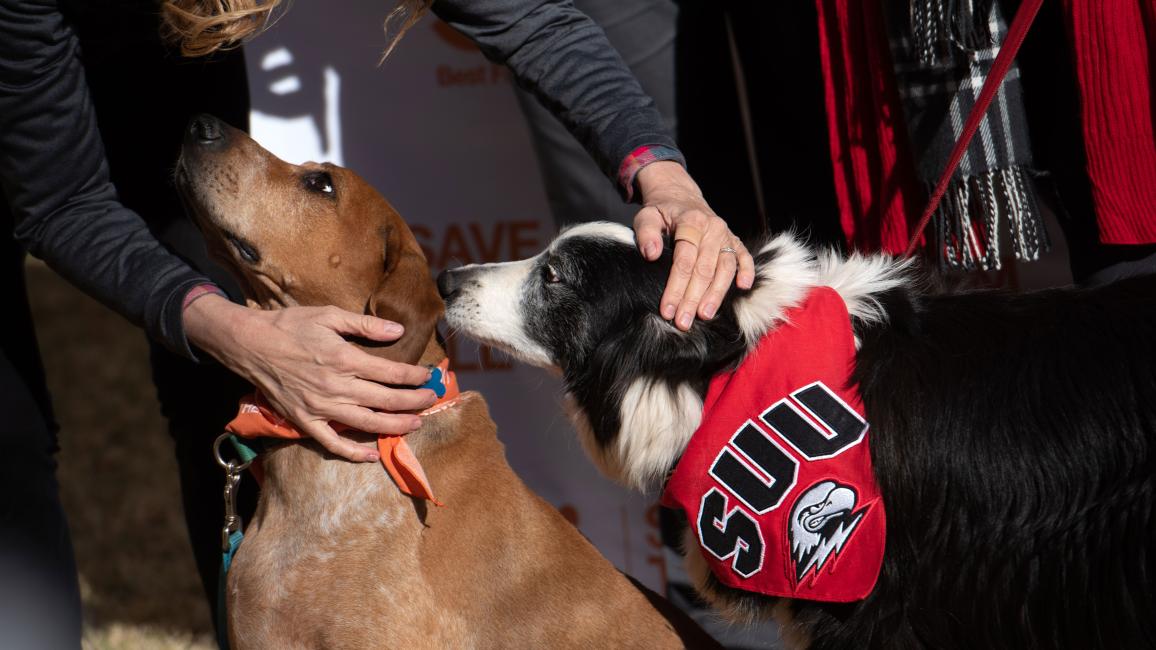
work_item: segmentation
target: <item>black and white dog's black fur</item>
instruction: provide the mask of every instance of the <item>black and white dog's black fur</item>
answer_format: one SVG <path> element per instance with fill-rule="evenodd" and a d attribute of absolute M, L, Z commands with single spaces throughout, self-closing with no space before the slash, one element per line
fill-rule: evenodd
<path fill-rule="evenodd" d="M 858 348 L 856 378 L 872 429 L 871 454 L 888 514 L 885 562 L 874 592 L 862 602 L 843 605 L 781 600 L 732 590 L 714 581 L 694 542 L 688 544 L 688 567 L 702 593 L 725 614 L 741 621 L 774 612 L 794 646 L 817 648 L 1156 648 L 1156 276 L 1135 278 L 1094 290 L 1069 289 L 1023 294 L 987 291 L 940 296 L 921 289 L 908 265 L 882 257 L 815 255 L 790 236 L 780 236 L 758 250 L 758 281 L 749 292 L 733 290 L 715 318 L 682 334 L 656 314 L 670 266 L 669 250 L 661 263 L 647 263 L 637 254 L 630 229 L 612 224 L 587 224 L 565 231 L 546 251 L 530 260 L 459 268 L 439 277 L 450 326 L 533 364 L 560 369 L 584 444 L 596 462 L 612 477 L 644 491 L 657 489 L 698 425 L 707 381 L 740 361 L 749 348 L 814 286 L 830 286 L 842 295 L 852 316 Z"/>

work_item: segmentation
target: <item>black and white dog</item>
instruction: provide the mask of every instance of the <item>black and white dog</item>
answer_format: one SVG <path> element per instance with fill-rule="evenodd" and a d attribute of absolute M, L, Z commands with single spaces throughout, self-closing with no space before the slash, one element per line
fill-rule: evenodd
<path fill-rule="evenodd" d="M 736 366 L 765 333 L 781 324 L 784 313 L 814 287 L 831 286 L 847 305 L 857 348 L 854 374 L 871 429 L 870 453 L 887 514 L 885 556 L 875 588 L 865 600 L 843 605 L 779 599 L 737 591 L 718 582 L 688 539 L 688 567 L 702 594 L 725 614 L 739 621 L 773 613 L 794 645 L 815 648 L 1156 648 L 1156 276 L 1133 278 L 1099 289 L 1065 289 L 1023 294 L 985 291 L 946 295 L 927 291 L 909 264 L 888 258 L 813 253 L 790 236 L 779 236 L 758 250 L 756 285 L 749 291 L 732 290 L 716 318 L 682 333 L 658 316 L 658 302 L 670 268 L 669 247 L 662 263 L 648 263 L 637 254 L 631 230 L 614 224 L 592 223 L 567 229 L 546 251 L 528 260 L 466 267 L 444 272 L 438 281 L 451 327 L 535 365 L 560 369 L 584 446 L 606 474 L 640 490 L 658 490 L 699 426 L 707 384 L 713 376 Z"/>

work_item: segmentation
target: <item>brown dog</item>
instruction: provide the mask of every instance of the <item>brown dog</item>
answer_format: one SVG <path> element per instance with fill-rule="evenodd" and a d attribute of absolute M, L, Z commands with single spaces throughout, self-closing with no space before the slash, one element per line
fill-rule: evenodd
<path fill-rule="evenodd" d="M 716 647 L 688 618 L 617 571 L 577 530 L 519 480 L 508 465 L 483 398 L 467 392 L 457 406 L 426 417 L 423 427 L 406 437 L 446 507 L 438 508 L 402 494 L 378 464 L 349 463 L 325 454 L 315 443 L 286 444 L 264 456 L 265 476 L 260 503 L 228 576 L 227 595 L 232 648 L 409 648 Z M 370 351 L 398 362 L 436 365 L 446 357 L 434 331 L 444 309 L 422 253 L 406 224 L 383 198 L 352 171 L 328 165 L 293 166 L 274 157 L 242 133 L 204 115 L 191 122 L 176 176 L 213 253 L 239 278 L 251 306 L 273 309 L 291 305 L 330 305 L 403 323 L 406 333 L 397 343 Z"/>

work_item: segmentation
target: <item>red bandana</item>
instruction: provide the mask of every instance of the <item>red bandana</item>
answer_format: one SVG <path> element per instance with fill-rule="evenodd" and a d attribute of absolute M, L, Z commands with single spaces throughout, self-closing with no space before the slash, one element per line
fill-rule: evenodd
<path fill-rule="evenodd" d="M 786 312 L 786 322 L 767 334 L 735 371 L 714 377 L 706 396 L 702 424 L 693 436 L 663 495 L 663 505 L 684 510 L 714 575 L 727 586 L 768 595 L 820 601 L 849 602 L 865 598 L 874 588 L 882 562 L 885 538 L 885 512 L 872 469 L 864 410 L 856 386 L 849 387 L 855 352 L 848 311 L 841 297 L 831 288 L 815 288 L 800 306 Z"/>

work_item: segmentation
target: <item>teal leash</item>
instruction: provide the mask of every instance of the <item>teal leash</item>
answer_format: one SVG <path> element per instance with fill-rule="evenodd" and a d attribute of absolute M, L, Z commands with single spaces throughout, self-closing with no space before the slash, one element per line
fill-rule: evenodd
<path fill-rule="evenodd" d="M 246 467 L 258 456 L 259 452 L 257 448 L 244 440 L 235 435 L 230 434 L 228 439 L 241 461 Z"/>
<path fill-rule="evenodd" d="M 228 536 L 228 546 L 223 552 L 218 581 L 216 617 L 217 621 L 217 642 L 220 650 L 229 650 L 227 609 L 226 602 L 227 576 L 234 555 L 244 536 L 243 531 L 237 530 Z"/>
<path fill-rule="evenodd" d="M 225 480 L 223 494 L 225 515 L 221 535 L 222 562 L 219 574 L 217 596 L 217 640 L 220 650 L 229 650 L 227 609 L 226 604 L 227 575 L 234 556 L 243 540 L 242 522 L 236 507 L 236 492 L 244 472 L 258 455 L 255 450 L 236 436 L 224 432 L 214 443 L 213 451 L 216 461 L 225 470 Z M 231 443 L 241 462 L 223 459 L 220 452 L 221 443 L 226 440 Z"/>

